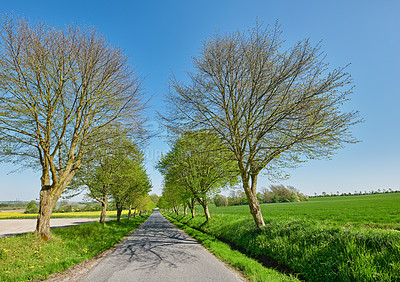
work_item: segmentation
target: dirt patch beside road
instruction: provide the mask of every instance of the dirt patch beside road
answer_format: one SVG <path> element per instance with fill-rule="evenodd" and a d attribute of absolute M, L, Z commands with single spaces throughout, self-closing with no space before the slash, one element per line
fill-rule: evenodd
<path fill-rule="evenodd" d="M 13 213 L 16 212 L 14 213 L 19 212 L 25 212 L 25 209 L 17 209 L 15 210 L 0 210 L 0 213 Z"/>

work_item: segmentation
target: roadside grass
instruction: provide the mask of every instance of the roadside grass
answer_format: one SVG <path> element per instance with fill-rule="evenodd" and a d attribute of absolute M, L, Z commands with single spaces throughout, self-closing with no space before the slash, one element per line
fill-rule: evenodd
<path fill-rule="evenodd" d="M 67 269 L 85 260 L 90 259 L 102 252 L 110 248 L 121 240 L 149 217 L 149 215 L 144 215 L 133 218 L 129 221 L 124 219 L 119 223 L 115 221 L 107 221 L 104 228 L 97 222 L 84 224 L 77 226 L 62 228 L 52 229 L 52 240 L 45 242 L 36 233 L 28 233 L 0 239 L 0 281 L 29 281 L 35 279 L 44 279 L 50 274 L 59 272 Z"/>
<path fill-rule="evenodd" d="M 100 216 L 101 211 L 81 211 L 79 212 L 70 212 L 56 213 L 52 213 L 51 219 L 52 218 L 99 218 Z M 4 212 L 0 213 L 0 220 L 3 219 L 37 219 L 38 214 L 37 213 L 31 214 L 26 214 L 22 212 Z M 117 211 L 107 211 L 106 217 L 109 218 L 116 218 L 117 216 Z M 122 213 L 122 217 L 126 217 L 128 214 L 128 210 L 123 210 Z M 133 218 L 133 213 L 132 216 Z"/>
<path fill-rule="evenodd" d="M 217 257 L 229 265 L 241 272 L 245 277 L 251 281 L 300 281 L 296 277 L 283 274 L 276 270 L 264 267 L 264 266 L 255 260 L 246 256 L 238 251 L 234 250 L 227 244 L 220 241 L 212 236 L 192 228 L 187 225 L 180 222 L 167 214 L 163 211 L 163 215 L 172 223 L 183 230 L 189 235 L 194 238 L 199 242 Z"/>
<path fill-rule="evenodd" d="M 382 194 L 384 195 L 357 196 L 330 198 L 319 198 L 303 203 L 267 204 L 261 206 L 266 226 L 261 232 L 256 228 L 247 206 L 220 207 L 210 206 L 211 218 L 208 223 L 199 208 L 196 218 L 180 216 L 173 214 L 168 214 L 182 223 L 229 243 L 244 252 L 249 256 L 262 261 L 268 261 L 272 258 L 279 264 L 283 265 L 301 274 L 308 281 L 400 281 L 400 232 L 392 229 L 398 229 L 398 224 L 393 223 L 393 218 L 398 217 L 400 211 L 399 204 L 399 194 Z"/>

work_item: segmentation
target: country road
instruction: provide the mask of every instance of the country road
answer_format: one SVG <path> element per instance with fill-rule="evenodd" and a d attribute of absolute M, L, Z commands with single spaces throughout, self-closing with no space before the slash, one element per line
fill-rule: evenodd
<path fill-rule="evenodd" d="M 81 277 L 80 281 L 159 281 L 245 281 L 239 275 L 230 269 L 206 250 L 201 245 L 169 222 L 156 210 L 145 223 L 144 223 L 122 243 L 120 244 L 114 252 L 103 260 L 90 272 L 85 277 Z"/>

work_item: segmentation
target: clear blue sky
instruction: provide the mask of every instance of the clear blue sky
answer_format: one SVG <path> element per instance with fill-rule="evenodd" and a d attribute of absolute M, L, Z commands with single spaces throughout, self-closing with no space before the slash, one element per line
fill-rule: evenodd
<path fill-rule="evenodd" d="M 311 161 L 290 172 L 292 178 L 282 183 L 294 186 L 307 194 L 326 192 L 349 192 L 392 188 L 400 190 L 400 153 L 399 144 L 400 98 L 398 84 L 400 77 L 400 1 L 350 1 L 346 0 L 332 1 L 267 1 L 204 0 L 200 1 L 175 0 L 161 1 L 43 1 L 20 1 L 3 1 L 1 11 L 23 14 L 32 19 L 39 19 L 58 26 L 74 23 L 94 26 L 114 44 L 123 48 L 130 57 L 139 74 L 144 77 L 147 95 L 152 97 L 149 115 L 152 119 L 156 110 L 163 111 L 162 96 L 166 88 L 169 74 L 173 71 L 179 78 L 184 78 L 184 70 L 191 70 L 191 56 L 197 55 L 203 39 L 211 35 L 216 31 L 227 32 L 245 29 L 254 25 L 257 19 L 265 24 L 273 24 L 278 19 L 284 32 L 283 37 L 290 45 L 301 39 L 308 37 L 314 42 L 322 41 L 322 49 L 327 53 L 327 60 L 334 68 L 352 63 L 348 70 L 352 75 L 356 86 L 353 97 L 346 108 L 359 110 L 366 122 L 354 128 L 354 135 L 363 141 L 354 145 L 349 145 L 334 156 L 332 160 Z M 8 164 L 0 164 L 0 200 L 29 200 L 38 198 L 40 187 L 39 174 L 27 170 L 11 174 L 6 174 L 16 168 Z M 168 147 L 160 137 L 153 140 L 146 150 L 148 171 L 153 181 L 153 192 L 160 194 L 162 179 L 153 167 L 161 152 L 168 152 Z M 259 188 L 266 187 L 271 183 L 265 178 L 260 178 Z M 154 129 L 158 129 L 157 123 L 153 121 Z"/>

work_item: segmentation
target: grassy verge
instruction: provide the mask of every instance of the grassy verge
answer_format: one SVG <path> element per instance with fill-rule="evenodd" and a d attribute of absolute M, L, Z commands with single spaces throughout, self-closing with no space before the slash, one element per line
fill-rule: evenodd
<path fill-rule="evenodd" d="M 288 276 L 277 271 L 276 270 L 263 267 L 260 263 L 253 259 L 249 258 L 236 250 L 232 250 L 230 246 L 218 240 L 214 237 L 194 229 L 169 216 L 165 213 L 162 214 L 175 225 L 183 230 L 198 241 L 211 252 L 220 259 L 229 265 L 240 271 L 241 273 L 251 281 L 299 281 L 298 279 L 292 276 Z"/>
<path fill-rule="evenodd" d="M 149 215 L 145 215 L 129 220 L 123 220 L 119 223 L 115 221 L 111 221 L 107 222 L 104 228 L 97 222 L 85 224 L 77 226 L 62 228 L 52 230 L 52 240 L 46 242 L 34 233 L 29 233 L 0 239 L 0 281 L 26 281 L 44 278 L 53 273 L 60 272 L 85 260 L 90 259 L 101 252 L 110 248 L 118 242 L 147 219 Z"/>
<path fill-rule="evenodd" d="M 170 214 L 174 219 L 232 244 L 245 251 L 251 256 L 261 260 L 271 257 L 281 264 L 302 274 L 305 279 L 311 281 L 400 281 L 400 232 L 388 230 L 378 230 L 367 228 L 353 228 L 337 226 L 316 220 L 301 218 L 296 219 L 292 217 L 275 219 L 271 218 L 265 218 L 266 228 L 259 232 L 250 217 L 238 214 L 215 214 L 207 223 L 204 216 L 193 218 Z"/>

